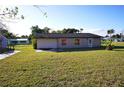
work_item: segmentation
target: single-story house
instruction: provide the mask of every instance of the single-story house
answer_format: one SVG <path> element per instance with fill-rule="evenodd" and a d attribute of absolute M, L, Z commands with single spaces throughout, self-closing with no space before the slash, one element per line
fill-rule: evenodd
<path fill-rule="evenodd" d="M 29 44 L 29 42 L 28 38 L 21 38 L 17 39 L 10 39 L 8 40 L 8 44 L 16 44 L 14 45 L 19 44 Z"/>
<path fill-rule="evenodd" d="M 123 37 L 121 38 L 113 38 L 113 41 L 116 42 L 124 42 L 124 38 Z"/>
<path fill-rule="evenodd" d="M 73 33 L 63 34 L 57 33 L 41 34 L 37 33 L 36 32 L 35 37 L 37 41 L 37 49 L 44 49 L 59 48 L 85 48 L 100 47 L 101 45 L 101 36 L 89 33 Z"/>
<path fill-rule="evenodd" d="M 0 36 L 0 49 L 3 48 L 7 48 L 7 38 L 5 36 L 1 35 Z"/>

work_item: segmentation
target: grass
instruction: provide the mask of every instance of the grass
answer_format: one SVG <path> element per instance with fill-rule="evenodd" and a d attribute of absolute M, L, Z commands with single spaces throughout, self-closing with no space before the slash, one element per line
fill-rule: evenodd
<path fill-rule="evenodd" d="M 69 51 L 63 52 L 44 52 L 36 53 L 34 49 L 33 49 L 31 45 L 21 45 L 15 46 L 16 50 L 20 50 L 21 52 L 2 60 L 0 60 L 0 86 L 21 86 L 25 87 L 30 86 L 36 87 L 41 86 L 45 87 L 48 86 L 56 87 L 54 86 L 65 86 L 63 87 L 69 86 L 67 87 L 76 86 L 74 87 L 81 86 L 124 86 L 124 43 L 115 43 L 115 45 L 120 47 L 116 47 L 113 51 L 101 50 L 74 51 L 68 52 Z"/>

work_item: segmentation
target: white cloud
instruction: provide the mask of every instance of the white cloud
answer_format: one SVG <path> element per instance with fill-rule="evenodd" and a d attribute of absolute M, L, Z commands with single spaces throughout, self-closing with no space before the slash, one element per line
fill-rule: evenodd
<path fill-rule="evenodd" d="M 31 28 L 31 24 L 29 24 L 30 22 L 26 19 L 24 20 L 13 20 L 9 22 L 5 22 L 5 23 L 8 27 L 10 32 L 15 33 L 13 34 L 18 34 L 19 36 L 22 35 L 29 35 L 31 33 L 30 26 Z"/>
<path fill-rule="evenodd" d="M 98 29 L 95 28 L 91 29 L 87 28 L 83 28 L 85 29 L 81 32 L 84 33 L 91 33 L 99 35 L 104 36 L 107 34 L 107 30 L 104 29 L 100 29 L 96 28 Z M 56 30 L 54 31 L 58 30 L 62 30 L 63 28 L 58 29 L 60 28 L 51 28 L 51 31 Z M 77 29 L 76 27 L 75 29 Z"/>
<path fill-rule="evenodd" d="M 83 32 L 87 33 L 91 33 L 99 35 L 104 36 L 107 34 L 107 30 L 103 29 L 84 29 Z"/>
<path fill-rule="evenodd" d="M 29 27 L 25 24 L 19 23 L 9 23 L 9 31 L 15 33 L 13 34 L 25 35 L 29 35 L 31 31 L 30 31 Z"/>
<path fill-rule="evenodd" d="M 34 24 L 29 24 L 29 21 L 27 20 L 23 20 L 25 21 L 21 21 L 16 23 L 8 23 L 10 31 L 14 33 L 15 34 L 19 34 L 19 36 L 22 35 L 29 35 L 31 32 L 30 27 Z M 93 28 L 83 28 L 85 29 L 81 32 L 86 33 L 91 33 L 103 36 L 107 35 L 107 29 Z M 47 26 L 51 28 L 51 30 L 56 30 L 54 31 L 58 30 L 62 30 L 64 28 L 61 27 L 59 28 Z M 115 34 L 118 33 L 122 33 L 124 30 L 123 31 L 121 30 L 117 30 L 116 29 Z M 44 27 L 43 25 L 42 27 Z"/>

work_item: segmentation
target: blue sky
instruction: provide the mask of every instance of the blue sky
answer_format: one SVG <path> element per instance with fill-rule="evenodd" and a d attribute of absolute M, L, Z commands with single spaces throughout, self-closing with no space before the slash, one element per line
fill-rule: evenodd
<path fill-rule="evenodd" d="M 124 28 L 124 6 L 105 6 L 85 5 L 60 5 L 56 6 L 52 5 L 50 6 L 44 5 L 40 7 L 43 10 L 41 11 L 47 12 L 47 18 L 43 16 L 41 12 L 36 8 L 30 5 L 26 5 L 24 6 L 18 6 L 19 8 L 19 13 L 24 15 L 25 17 L 25 19 L 17 22 L 18 23 L 8 23 L 10 30 L 11 31 L 20 35 L 25 34 L 30 34 L 31 32 L 30 27 L 33 25 L 38 25 L 42 28 L 46 26 L 52 28 L 53 30 L 67 28 L 75 28 L 77 29 L 84 28 L 84 32 L 89 32 L 101 35 L 106 35 L 106 30 L 111 29 L 115 29 L 116 33 L 118 33 L 123 32 Z M 18 27 L 18 31 L 17 29 Z"/>

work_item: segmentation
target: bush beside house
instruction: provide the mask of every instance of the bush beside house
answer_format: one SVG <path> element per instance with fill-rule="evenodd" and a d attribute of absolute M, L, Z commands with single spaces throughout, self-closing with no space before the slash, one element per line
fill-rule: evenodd
<path fill-rule="evenodd" d="M 37 49 L 37 40 L 36 39 L 32 39 L 33 48 L 36 49 Z"/>

